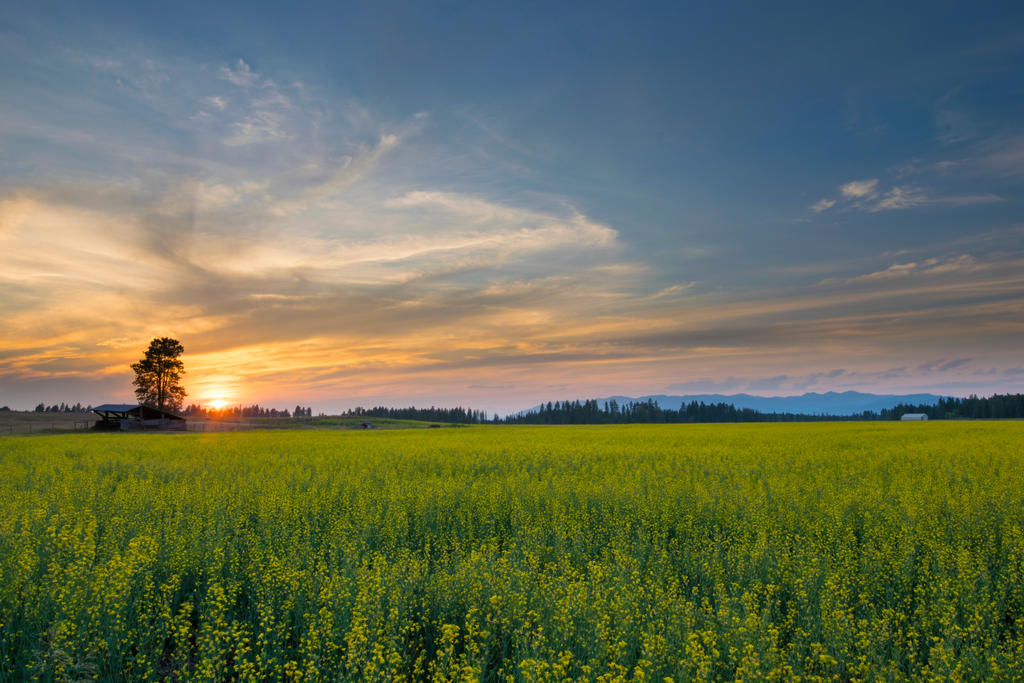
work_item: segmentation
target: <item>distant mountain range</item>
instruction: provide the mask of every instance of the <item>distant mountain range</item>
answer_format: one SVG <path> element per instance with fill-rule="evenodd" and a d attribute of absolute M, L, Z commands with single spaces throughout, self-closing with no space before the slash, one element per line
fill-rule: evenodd
<path fill-rule="evenodd" d="M 745 394 L 648 395 L 636 397 L 614 396 L 596 399 L 601 407 L 613 400 L 621 405 L 631 402 L 645 402 L 651 398 L 663 408 L 678 410 L 681 405 L 693 402 L 733 404 L 738 409 L 748 408 L 765 413 L 794 413 L 814 415 L 851 415 L 871 411 L 875 412 L 901 404 L 920 405 L 934 405 L 943 397 L 928 393 L 901 395 L 875 394 L 851 391 L 844 392 L 808 393 L 797 396 L 778 396 L 768 397 Z M 535 406 L 523 413 L 536 411 L 540 406 Z"/>

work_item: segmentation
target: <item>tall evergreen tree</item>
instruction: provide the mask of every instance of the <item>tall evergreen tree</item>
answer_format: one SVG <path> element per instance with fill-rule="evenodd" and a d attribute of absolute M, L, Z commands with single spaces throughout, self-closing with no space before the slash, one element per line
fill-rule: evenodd
<path fill-rule="evenodd" d="M 183 400 L 187 394 L 181 384 L 181 376 L 186 373 L 180 357 L 184 351 L 180 341 L 167 337 L 152 339 L 143 359 L 130 366 L 136 375 L 133 381 L 136 396 L 141 404 L 176 413 L 181 410 Z"/>

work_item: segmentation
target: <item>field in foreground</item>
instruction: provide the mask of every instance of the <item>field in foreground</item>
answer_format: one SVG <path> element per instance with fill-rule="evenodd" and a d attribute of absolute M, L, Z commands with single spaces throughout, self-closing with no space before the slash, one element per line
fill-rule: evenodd
<path fill-rule="evenodd" d="M 277 432 L 165 435 L 90 434 L 0 438 L 0 680 L 150 679 L 185 680 L 711 680 L 1024 680 L 1024 422 L 720 425 L 527 428 L 492 427 L 378 432 Z"/>

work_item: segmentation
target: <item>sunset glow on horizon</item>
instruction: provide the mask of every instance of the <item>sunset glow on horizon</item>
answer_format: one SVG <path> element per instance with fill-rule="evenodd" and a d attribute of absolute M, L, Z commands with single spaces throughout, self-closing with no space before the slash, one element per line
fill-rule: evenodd
<path fill-rule="evenodd" d="M 662 5 L 640 13 L 617 5 L 540 7 L 311 4 L 293 12 L 271 4 L 250 16 L 186 2 L 172 18 L 151 7 L 111 4 L 53 12 L 25 2 L 1 9 L 0 220 L 0 403 L 24 410 L 39 402 L 126 402 L 132 395 L 130 366 L 155 336 L 172 336 L 184 345 L 186 402 L 214 408 L 255 403 L 287 409 L 302 403 L 330 413 L 358 405 L 460 405 L 505 413 L 555 399 L 617 395 L 712 393 L 797 394 L 809 391 L 928 392 L 959 395 L 1022 391 L 1024 321 L 1024 127 L 1019 69 L 1024 40 L 1010 30 L 1023 8 L 833 8 L 815 13 L 752 5 L 738 18 L 724 8 Z"/>

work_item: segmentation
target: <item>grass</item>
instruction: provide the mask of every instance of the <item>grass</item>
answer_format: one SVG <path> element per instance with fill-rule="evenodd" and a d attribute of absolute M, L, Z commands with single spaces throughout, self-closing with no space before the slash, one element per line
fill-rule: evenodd
<path fill-rule="evenodd" d="M 335 416 L 319 416 L 306 418 L 188 418 L 189 431 L 293 430 L 322 429 L 363 429 L 362 424 L 369 423 L 376 429 L 418 429 L 436 427 L 457 427 L 462 425 L 402 419 Z M 20 411 L 0 411 L 0 437 L 6 436 L 88 430 L 100 418 L 94 413 L 79 413 Z"/>
<path fill-rule="evenodd" d="M 371 424 L 373 429 L 415 429 L 437 427 L 453 427 L 462 425 L 424 421 L 386 418 L 334 416 L 317 416 L 319 417 L 259 418 L 243 418 L 244 422 L 258 428 L 277 429 L 362 429 L 365 422 Z M 209 420 L 206 422 L 216 422 L 216 420 Z"/>
<path fill-rule="evenodd" d="M 98 418 L 92 413 L 37 412 L 33 411 L 0 411 L 0 437 L 21 434 L 60 431 L 70 431 L 86 429 Z"/>
<path fill-rule="evenodd" d="M 87 434 L 0 439 L 0 678 L 143 680 L 680 680 L 1020 680 L 1024 675 L 1024 422 L 510 427 L 472 427 L 458 430 L 292 431 L 170 435 Z"/>

